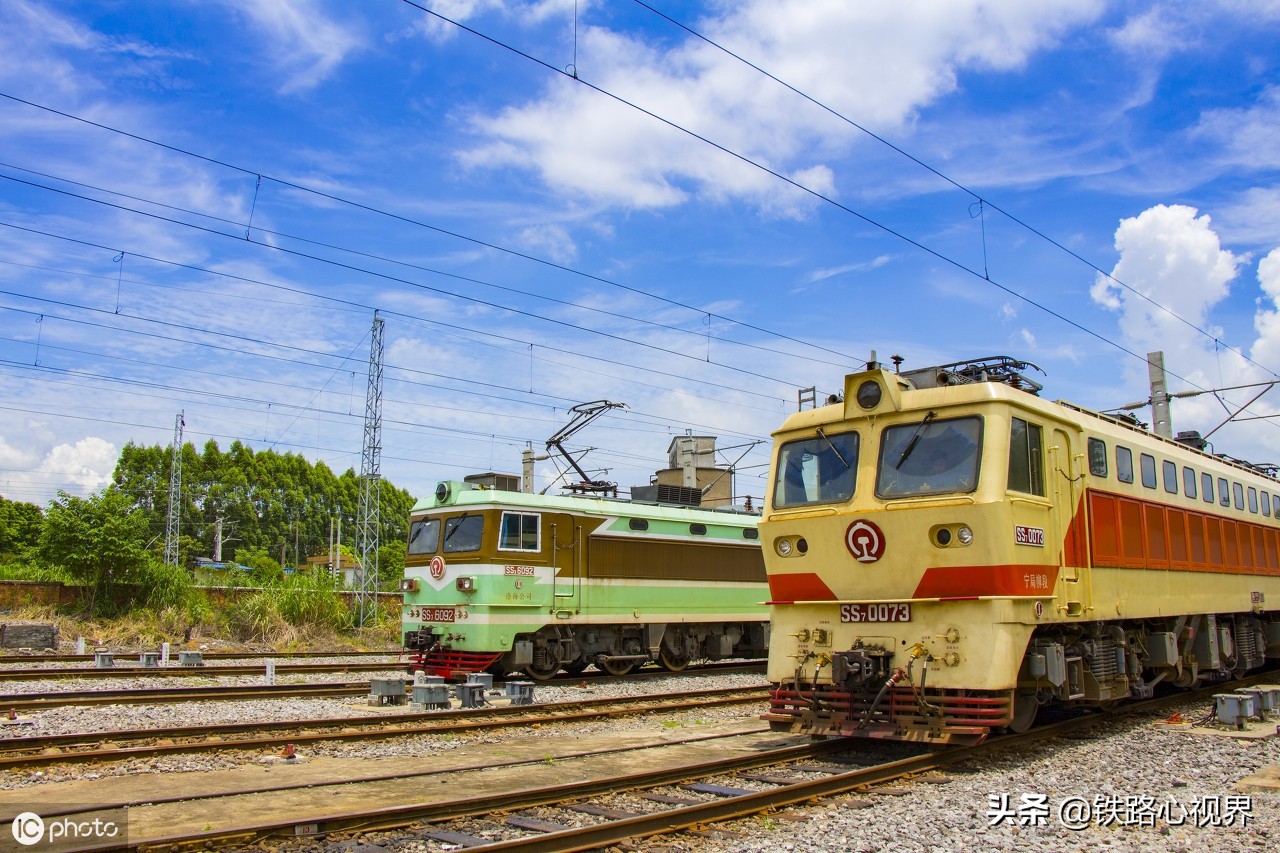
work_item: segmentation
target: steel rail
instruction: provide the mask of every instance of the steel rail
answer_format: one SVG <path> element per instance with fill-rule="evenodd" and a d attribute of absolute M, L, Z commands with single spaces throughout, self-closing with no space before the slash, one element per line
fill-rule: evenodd
<path fill-rule="evenodd" d="M 139 690 L 96 690 L 76 693 L 22 694 L 0 695 L 0 713 L 11 711 L 35 711 L 58 707 L 115 704 L 149 704 L 191 701 L 232 701 L 281 697 L 292 698 L 302 694 L 310 696 L 334 696 L 368 694 L 369 681 L 355 682 L 300 683 L 282 685 L 254 685 L 163 688 Z"/>
<path fill-rule="evenodd" d="M 403 657 L 405 653 L 401 650 L 375 651 L 364 650 L 356 651 L 304 651 L 282 652 L 214 652 L 201 650 L 202 657 L 207 660 L 254 659 L 298 659 L 332 657 Z M 0 665 L 15 663 L 46 662 L 83 662 L 94 663 L 95 653 L 73 654 L 46 654 L 40 653 L 24 654 L 2 653 L 0 657 Z M 116 657 L 137 655 L 141 652 L 112 652 Z M 195 650 L 174 648 L 174 653 Z"/>
<path fill-rule="evenodd" d="M 378 740 L 427 734 L 580 721 L 657 712 L 665 712 L 766 701 L 769 691 L 763 686 L 628 697 L 601 698 L 527 706 L 509 706 L 400 713 L 383 717 L 354 717 L 278 722 L 225 724 L 179 728 L 67 734 L 0 740 L 0 770 L 89 761 L 110 761 L 178 753 L 278 748 L 286 741 L 293 744 L 329 741 Z M 52 754 L 14 754 L 19 752 L 107 742 L 180 738 L 186 736 L 218 737 L 218 740 L 83 749 Z M 226 740 L 222 735 L 271 732 L 272 736 Z M 328 727 L 334 731 L 316 731 Z"/>
<path fill-rule="evenodd" d="M 76 679 L 95 680 L 137 677 L 221 677 L 263 675 L 265 664 L 248 665 L 187 666 L 172 664 L 166 666 L 146 667 L 139 664 L 106 668 L 40 668 L 0 669 L 0 681 L 38 681 L 54 679 Z M 329 673 L 374 671 L 403 672 L 402 664 L 392 661 L 386 663 L 376 662 L 276 664 L 274 672 L 278 675 L 286 674 Z"/>

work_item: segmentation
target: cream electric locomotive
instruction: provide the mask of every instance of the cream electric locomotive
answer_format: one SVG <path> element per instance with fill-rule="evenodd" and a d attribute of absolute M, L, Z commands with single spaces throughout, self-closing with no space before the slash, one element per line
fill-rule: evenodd
<path fill-rule="evenodd" d="M 1184 687 L 1229 678 L 1280 656 L 1280 481 L 1259 468 L 1217 457 L 1188 441 L 1163 438 L 1124 420 L 1041 399 L 1024 362 L 997 357 L 904 373 L 887 370 L 872 360 L 865 371 L 846 376 L 844 400 L 793 414 L 776 433 L 767 507 L 760 524 L 771 598 L 772 637 L 768 677 L 774 687 L 768 719 L 775 730 L 944 743 L 975 743 L 1001 727 L 1023 731 L 1045 704 L 1107 705 L 1124 698 L 1149 696 L 1160 681 Z"/>

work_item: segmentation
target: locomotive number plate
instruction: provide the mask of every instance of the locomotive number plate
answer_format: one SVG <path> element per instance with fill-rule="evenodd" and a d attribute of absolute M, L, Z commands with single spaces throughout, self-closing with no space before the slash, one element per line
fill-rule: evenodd
<path fill-rule="evenodd" d="M 840 618 L 842 623 L 908 622 L 912 619 L 911 612 L 911 605 L 907 603 L 871 603 L 867 604 L 843 604 L 840 608 Z"/>
<path fill-rule="evenodd" d="M 432 622 L 453 623 L 455 620 L 455 609 L 451 607 L 424 607 L 420 608 L 415 608 L 410 610 L 409 617 L 415 619 L 419 619 L 424 622 Z"/>

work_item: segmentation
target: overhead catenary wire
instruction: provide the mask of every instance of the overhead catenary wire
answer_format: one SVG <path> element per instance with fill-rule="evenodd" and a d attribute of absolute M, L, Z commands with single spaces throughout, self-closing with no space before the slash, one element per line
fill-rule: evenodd
<path fill-rule="evenodd" d="M 574 75 L 567 74 L 550 63 L 501 40 L 412 0 L 399 0 L 405 4 L 530 62 L 629 108 L 713 148 L 861 221 L 909 245 L 964 273 L 987 282 L 998 289 L 1085 334 L 1121 352 L 1145 363 L 1145 356 L 1065 315 L 970 266 L 877 220 L 754 159 L 609 90 Z M 1170 374 L 1194 387 L 1200 387 L 1190 380 L 1170 371 Z M 1280 375 L 1262 365 L 1257 366 L 1275 375 Z"/>
<path fill-rule="evenodd" d="M 666 14 L 643 0 L 633 0 L 633 2 L 735 60 L 749 67 L 841 121 L 849 125 L 961 191 L 973 197 L 978 207 L 977 217 L 981 217 L 985 209 L 993 210 L 1040 239 L 1085 265 L 1091 270 L 1136 296 L 1210 340 L 1218 342 L 1217 336 L 1144 293 L 1128 284 L 1049 235 L 993 202 L 990 198 L 963 184 L 874 131 L 768 71 L 760 65 L 735 52 L 688 25 Z M 1227 346 L 1228 350 L 1248 362 L 1273 375 L 1280 375 L 1235 348 Z M 986 256 L 985 219 L 982 219 L 984 265 L 983 278 L 989 279 Z"/>
<path fill-rule="evenodd" d="M 246 238 L 247 242 L 267 250 L 321 263 L 398 284 L 414 287 L 579 331 L 600 336 L 611 340 L 702 363 L 708 363 L 696 356 L 622 335 L 584 327 L 567 321 L 545 316 L 506 305 L 468 296 L 404 278 L 308 253 Z M 0 174 L 0 178 L 40 189 L 195 230 L 212 236 L 240 240 L 237 236 L 220 230 L 140 210 L 123 205 L 20 179 L 13 176 Z M 756 378 L 776 382 L 784 386 L 802 387 L 804 383 L 773 377 L 730 364 L 714 361 L 710 364 Z"/>
<path fill-rule="evenodd" d="M 388 218 L 531 262 L 685 309 L 699 315 L 709 313 L 716 318 L 781 339 L 786 340 L 849 360 L 857 361 L 844 353 L 807 341 L 675 300 L 524 252 L 417 220 L 410 217 L 280 178 L 117 128 L 25 99 L 5 92 L 0 92 L 0 97 L 18 103 L 185 156 L 190 157 L 260 179 L 266 179 L 279 185 L 360 210 Z"/>

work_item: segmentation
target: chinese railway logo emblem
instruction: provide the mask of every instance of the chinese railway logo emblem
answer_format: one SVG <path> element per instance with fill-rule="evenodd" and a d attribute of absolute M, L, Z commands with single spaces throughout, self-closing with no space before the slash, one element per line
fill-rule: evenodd
<path fill-rule="evenodd" d="M 866 520 L 855 520 L 848 528 L 845 535 L 845 544 L 854 558 L 860 562 L 869 563 L 877 561 L 883 556 L 885 548 L 885 540 L 882 532 L 876 524 Z"/>
<path fill-rule="evenodd" d="M 443 578 L 445 571 L 445 564 L 443 558 L 436 554 L 431 560 L 429 566 L 429 571 L 432 578 L 436 580 Z"/>

